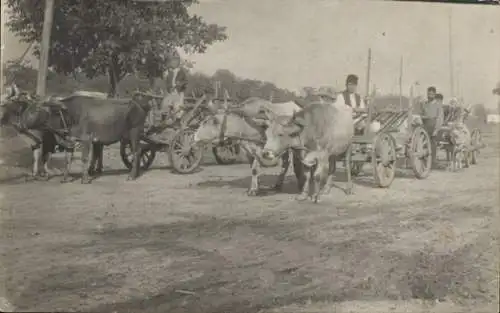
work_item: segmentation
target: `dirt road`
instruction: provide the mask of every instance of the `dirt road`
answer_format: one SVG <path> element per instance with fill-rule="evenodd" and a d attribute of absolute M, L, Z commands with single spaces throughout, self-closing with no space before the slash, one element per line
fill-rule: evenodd
<path fill-rule="evenodd" d="M 24 183 L 19 174 L 30 158 L 14 148 L 14 139 L 1 142 L 10 151 L 2 154 L 1 210 L 2 224 L 1 250 L 3 306 L 25 311 L 157 312 L 221 313 L 225 312 L 447 312 L 498 312 L 498 199 L 500 149 L 497 136 L 489 135 L 477 166 L 455 173 L 436 171 L 426 180 L 415 180 L 410 173 L 400 172 L 390 189 L 374 189 L 368 166 L 364 175 L 355 181 L 355 195 L 347 196 L 336 189 L 319 204 L 299 203 L 292 199 L 296 190 L 294 178 L 289 176 L 284 193 L 269 192 L 256 198 L 246 196 L 250 172 L 247 164 L 224 166 L 207 165 L 198 173 L 186 176 L 175 175 L 164 169 L 151 170 L 135 182 L 125 182 L 126 176 L 114 150 L 109 150 L 106 157 L 107 173 L 89 185 L 80 185 L 79 181 L 61 185 L 58 177 L 46 182 Z M 272 185 L 272 170 L 261 180 L 266 185 Z"/>

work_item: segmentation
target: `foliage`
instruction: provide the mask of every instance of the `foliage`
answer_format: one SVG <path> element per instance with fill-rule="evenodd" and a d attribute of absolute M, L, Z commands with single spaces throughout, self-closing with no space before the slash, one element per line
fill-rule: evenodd
<path fill-rule="evenodd" d="M 207 24 L 200 16 L 188 14 L 188 7 L 197 0 L 158 1 L 90 0 L 80 0 L 66 1 L 56 0 L 51 38 L 49 64 L 58 73 L 69 74 L 81 69 L 88 78 L 94 78 L 101 75 L 108 75 L 111 95 L 116 93 L 116 86 L 127 74 L 142 70 L 147 76 L 158 76 L 162 71 L 170 54 L 178 47 L 182 47 L 186 53 L 203 53 L 212 43 L 226 39 L 225 28 L 214 24 Z M 34 52 L 38 57 L 43 23 L 44 1 L 38 0 L 6 0 L 7 4 L 11 11 L 11 19 L 6 25 L 25 42 L 35 42 Z"/>

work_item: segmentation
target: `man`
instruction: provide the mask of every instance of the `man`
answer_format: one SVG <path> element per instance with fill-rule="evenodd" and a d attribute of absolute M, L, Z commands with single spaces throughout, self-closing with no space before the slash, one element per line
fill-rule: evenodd
<path fill-rule="evenodd" d="M 435 87 L 432 86 L 427 89 L 427 100 L 421 104 L 421 114 L 423 125 L 426 130 L 431 137 L 432 161 L 432 167 L 435 168 L 437 167 L 437 132 L 443 124 L 443 108 L 442 95 L 438 94 Z"/>
<path fill-rule="evenodd" d="M 363 99 L 357 91 L 359 78 L 353 74 L 349 74 L 346 79 L 346 89 L 342 92 L 338 94 L 336 102 L 338 104 L 350 107 L 354 109 L 360 110 L 364 110 L 367 108 L 365 99 Z M 355 129 L 355 134 L 362 134 L 366 124 L 363 122 L 359 124 L 359 120 L 363 117 L 360 115 L 354 117 Z M 381 126 L 378 121 L 372 121 L 369 127 L 369 131 L 375 133 L 379 130 Z"/>
<path fill-rule="evenodd" d="M 162 76 L 163 80 L 156 80 L 152 89 L 165 95 L 159 107 L 154 109 L 154 125 L 161 128 L 167 126 L 167 120 L 180 118 L 181 113 L 184 102 L 184 93 L 188 84 L 187 75 L 184 70 L 180 66 L 180 58 L 178 54 L 174 54 L 168 57 L 167 69 Z"/>
<path fill-rule="evenodd" d="M 366 107 L 365 101 L 361 97 L 357 92 L 358 83 L 359 77 L 353 74 L 348 74 L 346 81 L 346 89 L 337 96 L 337 101 L 339 104 L 343 104 L 353 108 L 360 109 L 365 109 Z"/>

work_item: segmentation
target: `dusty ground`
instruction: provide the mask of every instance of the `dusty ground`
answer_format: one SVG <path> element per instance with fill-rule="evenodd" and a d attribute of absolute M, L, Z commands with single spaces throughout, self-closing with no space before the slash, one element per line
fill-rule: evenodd
<path fill-rule="evenodd" d="M 355 195 L 347 196 L 336 189 L 318 205 L 295 202 L 292 198 L 296 190 L 294 179 L 290 176 L 284 194 L 268 193 L 256 198 L 246 197 L 250 171 L 247 164 L 227 166 L 205 165 L 202 171 L 185 177 L 173 174 L 160 164 L 135 182 L 125 182 L 126 175 L 114 149 L 108 149 L 105 163 L 111 167 L 91 185 L 80 185 L 79 180 L 62 186 L 57 177 L 48 182 L 24 182 L 20 177 L 31 158 L 18 139 L 2 139 L 1 192 L 2 235 L 0 244 L 2 265 L 0 308 L 27 311 L 163 312 L 241 312 L 498 312 L 498 194 L 500 150 L 496 130 L 485 136 L 489 147 L 480 154 L 480 164 L 458 173 L 436 171 L 426 180 L 418 181 L 408 172 L 401 172 L 389 190 L 373 188 L 369 167 L 365 167 L 365 175 L 355 180 Z M 270 186 L 274 178 L 267 174 L 262 181 Z"/>

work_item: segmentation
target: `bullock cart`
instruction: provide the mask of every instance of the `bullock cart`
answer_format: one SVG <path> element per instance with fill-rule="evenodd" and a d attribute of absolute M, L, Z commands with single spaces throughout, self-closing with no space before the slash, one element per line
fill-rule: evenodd
<path fill-rule="evenodd" d="M 356 132 L 351 147 L 346 156 L 346 161 L 351 161 L 351 175 L 358 176 L 364 163 L 371 163 L 375 182 L 380 188 L 386 188 L 391 185 L 395 177 L 398 160 L 404 160 L 410 166 L 417 179 L 425 179 L 431 171 L 431 145 L 430 136 L 422 126 L 414 122 L 412 110 L 387 110 L 374 112 L 371 104 L 367 110 L 354 110 L 354 121 Z M 381 123 L 377 130 L 371 131 L 369 126 L 373 122 Z"/>
<path fill-rule="evenodd" d="M 140 166 L 142 170 L 147 170 L 152 164 L 155 158 L 157 152 L 162 152 L 167 153 L 170 164 L 175 172 L 179 174 L 188 174 L 194 172 L 201 162 L 203 157 L 203 147 L 198 146 L 193 144 L 193 136 L 200 123 L 210 112 L 207 105 L 205 96 L 198 99 L 194 97 L 186 97 L 184 100 L 184 110 L 180 119 L 169 124 L 166 127 L 158 128 L 153 127 L 146 131 L 141 141 L 141 149 Z M 230 164 L 235 162 L 239 153 L 239 145 L 226 141 L 217 145 L 212 148 L 217 164 Z M 120 149 L 120 156 L 125 166 L 130 169 L 132 166 L 132 160 L 131 147 L 129 142 L 121 142 Z M 150 95 L 153 99 L 154 105 L 163 99 L 163 96 L 155 95 Z M 159 134 L 162 133 L 162 140 L 155 139 L 153 135 Z M 221 101 L 221 99 L 212 99 L 213 102 Z"/>
<path fill-rule="evenodd" d="M 446 107 L 445 110 L 443 126 L 437 130 L 436 139 L 436 149 L 443 150 L 446 152 L 448 169 L 453 171 L 463 166 L 467 167 L 478 163 L 478 157 L 481 149 L 485 147 L 480 129 L 475 127 L 470 130 L 465 121 L 468 119 L 469 110 L 459 107 Z"/>

